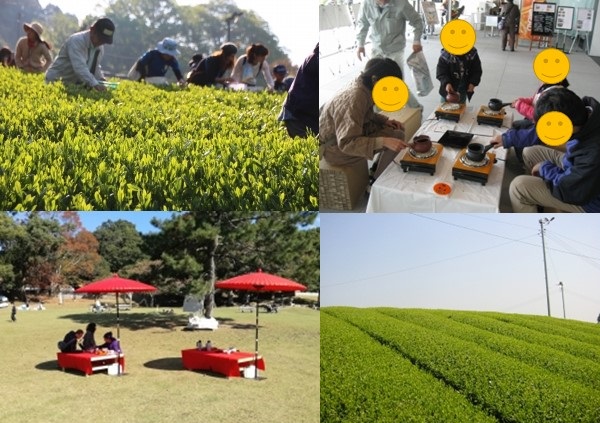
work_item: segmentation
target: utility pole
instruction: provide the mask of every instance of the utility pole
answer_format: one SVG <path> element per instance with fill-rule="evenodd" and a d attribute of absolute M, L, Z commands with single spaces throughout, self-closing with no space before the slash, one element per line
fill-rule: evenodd
<path fill-rule="evenodd" d="M 565 303 L 564 298 L 564 287 L 563 282 L 559 282 L 559 284 L 558 284 L 560 287 L 562 296 L 563 314 L 563 318 L 566 319 Z"/>
<path fill-rule="evenodd" d="M 549 291 L 548 280 L 546 260 L 545 248 L 544 231 L 544 225 L 548 225 L 555 218 L 553 217 L 550 219 L 545 218 L 539 220 L 541 231 L 542 242 L 543 252 L 544 266 L 545 280 L 546 288 L 547 304 L 548 316 L 551 316 L 550 304 Z"/>

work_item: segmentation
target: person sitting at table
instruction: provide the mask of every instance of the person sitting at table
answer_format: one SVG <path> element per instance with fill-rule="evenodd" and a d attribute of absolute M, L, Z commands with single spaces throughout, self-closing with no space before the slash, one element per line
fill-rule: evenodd
<path fill-rule="evenodd" d="M 514 212 L 536 212 L 545 207 L 549 207 L 567 212 L 600 212 L 600 102 L 590 97 L 580 98 L 573 92 L 565 88 L 546 90 L 539 98 L 535 107 L 534 117 L 537 122 L 546 112 L 557 111 L 563 113 L 570 119 L 573 126 L 573 133 L 567 142 L 565 152 L 542 145 L 533 145 L 523 150 L 523 156 L 526 167 L 530 170 L 530 175 L 518 175 L 510 184 L 509 193 Z M 536 127 L 518 131 L 522 141 L 526 143 L 535 137 Z"/>
<path fill-rule="evenodd" d="M 87 325 L 85 334 L 83 338 L 82 347 L 83 351 L 95 351 L 97 347 L 94 337 L 94 334 L 96 330 L 96 323 L 92 322 Z"/>
<path fill-rule="evenodd" d="M 470 51 L 463 55 L 454 55 L 442 48 L 436 70 L 436 77 L 440 82 L 440 87 L 439 92 L 442 97 L 442 102 L 445 102 L 448 94 L 459 94 L 460 98 L 459 101 L 462 105 L 474 94 L 475 87 L 479 85 L 482 75 L 482 65 L 477 51 L 474 46 Z"/>
<path fill-rule="evenodd" d="M 65 336 L 63 340 L 58 343 L 59 348 L 61 352 L 66 353 L 71 353 L 78 352 L 77 347 L 79 345 L 78 341 L 84 336 L 84 332 L 81 328 L 76 331 L 69 331 Z"/>
<path fill-rule="evenodd" d="M 106 349 L 119 353 L 123 352 L 122 351 L 120 345 L 120 341 L 113 337 L 113 336 L 112 332 L 108 332 L 103 335 L 104 343 L 100 345 L 98 345 L 97 349 Z"/>
<path fill-rule="evenodd" d="M 394 159 L 398 152 L 407 147 L 404 137 L 403 124 L 380 113 L 373 112 L 374 102 L 372 96 L 372 91 L 376 82 L 382 78 L 390 76 L 402 79 L 402 72 L 399 66 L 394 60 L 387 58 L 373 58 L 367 62 L 362 73 L 345 88 L 332 97 L 321 109 L 319 115 L 320 145 L 320 153 L 329 164 L 336 166 L 350 166 L 365 159 L 373 160 L 378 152 L 380 158 L 374 165 L 372 180 L 376 179 Z"/>
<path fill-rule="evenodd" d="M 534 125 L 533 118 L 535 104 L 541 93 L 550 88 L 556 86 L 561 86 L 567 89 L 570 84 L 566 78 L 565 79 L 555 84 L 542 83 L 532 97 L 522 97 L 518 98 L 512 102 L 511 107 L 515 108 L 525 119 L 513 121 L 512 128 L 517 129 L 521 129 L 528 128 Z"/>

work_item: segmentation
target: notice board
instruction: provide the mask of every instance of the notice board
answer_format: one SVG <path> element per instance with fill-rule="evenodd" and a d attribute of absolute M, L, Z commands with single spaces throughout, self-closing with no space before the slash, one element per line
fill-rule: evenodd
<path fill-rule="evenodd" d="M 573 24 L 574 8 L 572 7 L 558 6 L 557 8 L 556 29 L 561 30 L 570 30 L 573 28 Z"/>
<path fill-rule="evenodd" d="M 554 26 L 556 11 L 556 3 L 540 3 L 534 2 L 533 5 L 531 34 L 535 36 L 552 36 L 554 31 Z"/>
<path fill-rule="evenodd" d="M 436 25 L 440 23 L 439 20 L 437 11 L 435 3 L 432 1 L 422 1 L 422 8 L 426 21 L 427 25 Z"/>
<path fill-rule="evenodd" d="M 577 22 L 576 29 L 580 31 L 584 31 L 588 32 L 592 30 L 594 10 L 582 8 L 577 10 Z"/>

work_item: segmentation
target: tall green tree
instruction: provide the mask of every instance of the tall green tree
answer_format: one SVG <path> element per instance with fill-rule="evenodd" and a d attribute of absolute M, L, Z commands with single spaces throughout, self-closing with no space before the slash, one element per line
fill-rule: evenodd
<path fill-rule="evenodd" d="M 0 215 L 0 293 L 12 296 L 17 292 L 18 287 L 14 264 L 19 256 L 18 247 L 22 239 L 26 237 L 26 233 L 22 225 L 20 225 L 14 220 L 10 214 L 3 211 Z"/>
<path fill-rule="evenodd" d="M 147 258 L 147 256 L 142 250 L 144 242 L 142 236 L 131 222 L 123 220 L 113 221 L 109 220 L 100 225 L 94 232 L 95 237 L 99 243 L 99 253 L 108 263 L 111 272 L 115 273 L 120 271 L 126 266 L 131 265 L 139 261 Z"/>
<path fill-rule="evenodd" d="M 56 272 L 56 265 L 59 249 L 64 240 L 61 231 L 61 224 L 51 215 L 37 212 L 33 212 L 19 222 L 23 229 L 24 234 L 18 238 L 13 250 L 13 257 L 12 261 L 15 278 L 14 288 L 21 290 L 27 287 L 36 288 L 42 290 L 50 290 L 55 282 Z"/>
<path fill-rule="evenodd" d="M 208 318 L 212 311 L 215 281 L 245 273 L 257 271 L 259 269 L 314 286 L 318 285 L 318 232 L 306 231 L 306 227 L 314 223 L 317 214 L 311 212 L 293 213 L 259 212 L 249 214 L 240 212 L 219 212 L 215 211 L 186 213 L 165 221 L 155 223 L 162 231 L 154 237 L 154 259 L 160 260 L 162 266 L 155 283 L 171 292 L 178 292 L 183 295 L 192 293 L 205 296 L 205 314 Z M 310 282 L 299 278 L 311 277 Z"/>

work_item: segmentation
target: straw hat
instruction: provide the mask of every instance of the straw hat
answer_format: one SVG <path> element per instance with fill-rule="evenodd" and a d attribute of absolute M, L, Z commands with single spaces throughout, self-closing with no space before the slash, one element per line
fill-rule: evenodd
<path fill-rule="evenodd" d="M 28 29 L 34 31 L 38 36 L 41 42 L 42 40 L 43 42 L 42 36 L 43 30 L 44 32 L 42 25 L 37 22 L 34 22 L 30 23 L 26 23 L 22 26 L 26 32 Z"/>

